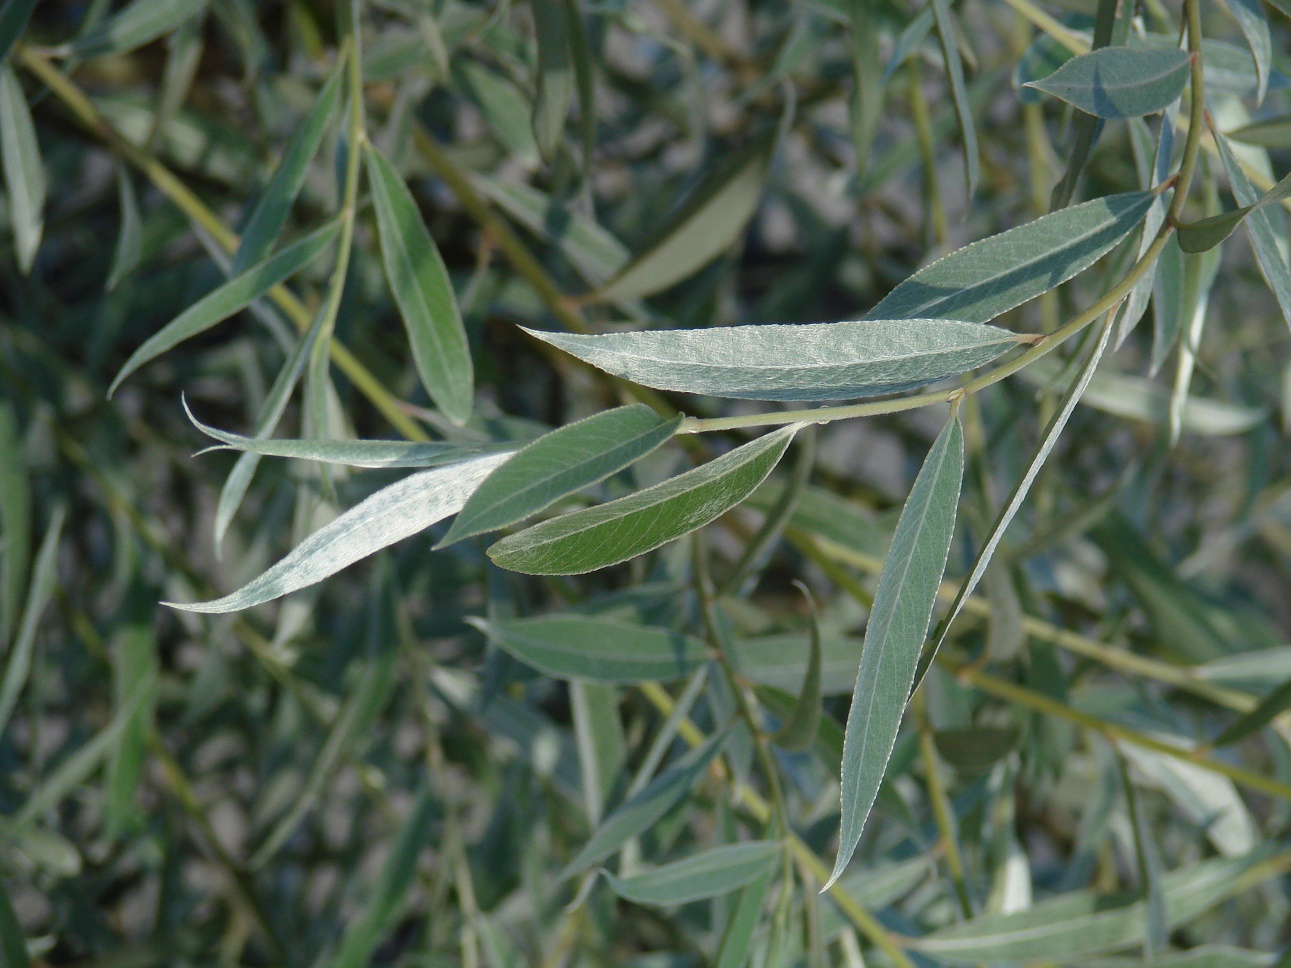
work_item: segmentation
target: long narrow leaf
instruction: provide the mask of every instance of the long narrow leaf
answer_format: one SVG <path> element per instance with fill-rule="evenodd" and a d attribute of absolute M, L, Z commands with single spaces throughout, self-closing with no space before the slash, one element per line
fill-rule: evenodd
<path fill-rule="evenodd" d="M 777 841 L 752 841 L 743 843 L 726 845 L 697 853 L 678 861 L 645 873 L 622 877 L 606 872 L 606 877 L 615 893 L 627 900 L 641 904 L 669 906 L 717 896 L 737 889 L 761 877 L 769 871 L 784 848 Z"/>
<path fill-rule="evenodd" d="M 171 32 L 204 9 L 211 0 L 133 0 L 133 2 L 102 21 L 93 29 L 76 40 L 70 47 L 71 53 L 77 57 L 88 58 L 110 53 L 124 54 Z"/>
<path fill-rule="evenodd" d="M 929 0 L 933 12 L 950 88 L 952 102 L 958 123 L 963 144 L 965 170 L 966 194 L 970 199 L 974 195 L 979 175 L 980 162 L 975 125 L 964 79 L 963 67 L 956 40 L 953 15 L 946 0 Z"/>
<path fill-rule="evenodd" d="M 10 220 L 15 239 L 19 267 L 24 274 L 30 273 L 43 232 L 43 212 L 46 188 L 41 158 L 30 111 L 19 81 L 10 67 L 0 65 L 0 162 L 3 166 Z"/>
<path fill-rule="evenodd" d="M 64 509 L 60 506 L 55 512 L 46 531 L 32 571 L 30 585 L 18 634 L 7 654 L 3 678 L 0 682 L 0 735 L 3 735 L 30 672 L 38 627 L 52 595 L 57 581 L 58 551 L 65 514 Z"/>
<path fill-rule="evenodd" d="M 13 407 L 4 401 L 0 406 L 0 543 L 0 626 L 0 647 L 7 647 L 18 619 L 20 604 L 26 584 L 31 552 L 31 494 L 22 437 Z"/>

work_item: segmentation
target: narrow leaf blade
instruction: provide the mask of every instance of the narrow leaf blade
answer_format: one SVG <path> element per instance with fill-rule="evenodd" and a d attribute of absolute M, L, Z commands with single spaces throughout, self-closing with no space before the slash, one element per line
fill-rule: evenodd
<path fill-rule="evenodd" d="M 1134 48 L 1118 46 L 1104 48 L 1071 59 L 1046 78 L 1030 82 L 1026 85 L 1064 100 L 1088 114 L 1107 119 L 1122 119 L 1150 114 L 1163 110 L 1180 96 L 1190 76 L 1192 56 L 1186 51 L 1175 48 Z"/>
<path fill-rule="evenodd" d="M 204 9 L 211 0 L 136 0 L 104 20 L 89 32 L 76 40 L 71 46 L 71 53 L 78 57 L 88 58 L 110 53 L 115 54 L 127 53 L 172 31 Z"/>
<path fill-rule="evenodd" d="M 30 273 L 43 232 L 43 215 L 46 187 L 41 158 L 29 107 L 19 82 L 10 66 L 0 66 L 0 162 L 3 166 L 11 224 L 14 233 L 19 267 L 24 274 Z"/>
<path fill-rule="evenodd" d="M 639 904 L 669 906 L 710 898 L 738 889 L 768 873 L 784 849 L 776 841 L 752 841 L 713 848 L 645 873 L 622 878 L 606 871 L 605 875 L 615 893 L 625 899 Z"/>

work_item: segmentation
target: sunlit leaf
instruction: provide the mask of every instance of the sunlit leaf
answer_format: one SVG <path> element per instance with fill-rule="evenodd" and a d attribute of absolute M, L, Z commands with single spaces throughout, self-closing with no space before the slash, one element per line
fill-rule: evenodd
<path fill-rule="evenodd" d="M 605 872 L 611 887 L 621 898 L 640 904 L 668 906 L 709 898 L 735 890 L 759 878 L 769 871 L 783 851 L 782 845 L 774 841 L 752 841 L 743 843 L 726 845 L 695 853 L 681 860 L 644 873 L 621 877 Z"/>
<path fill-rule="evenodd" d="M 473 400 L 473 363 L 453 288 L 441 256 L 417 209 L 416 203 L 396 169 L 370 144 L 366 146 L 366 155 L 386 274 L 406 327 L 413 358 L 425 389 L 449 419 L 461 426 L 470 417 Z"/>
<path fill-rule="evenodd" d="M 1164 109 L 1179 97 L 1188 81 L 1191 69 L 1191 58 L 1188 52 L 1174 48 L 1137 49 L 1128 47 L 1107 47 L 1072 59 L 1044 79 L 1028 82 L 1028 86 L 1062 99 L 1088 114 L 1108 119 L 1121 119 L 1155 113 Z"/>
<path fill-rule="evenodd" d="M 7 648 L 18 618 L 21 601 L 26 584 L 31 552 L 31 487 L 20 429 L 12 405 L 7 402 L 0 402 L 0 538 L 4 543 L 0 546 L 0 646 Z"/>
<path fill-rule="evenodd" d="M 505 538 L 488 548 L 489 555 L 500 567 L 529 574 L 580 574 L 631 559 L 706 525 L 745 499 L 767 476 L 784 453 L 797 428 L 790 425 L 759 438 L 704 465 L 655 486 L 605 504 L 552 519 Z"/>
<path fill-rule="evenodd" d="M 954 413 L 930 449 L 903 508 L 880 579 L 869 618 L 862 655 L 846 729 L 841 782 L 842 815 L 839 851 L 829 883 L 836 881 L 851 859 L 883 778 L 897 736 L 949 552 L 963 473 L 963 435 L 958 416 Z"/>
<path fill-rule="evenodd" d="M 674 434 L 681 418 L 665 419 L 645 405 L 637 404 L 606 411 L 551 432 L 524 446 L 480 485 L 455 520 L 440 547 L 482 532 L 497 530 L 538 513 L 562 498 L 606 479 L 657 448 Z"/>
<path fill-rule="evenodd" d="M 704 329 L 627 332 L 599 335 L 560 334 L 527 330 L 534 336 L 612 374 L 643 385 L 663 389 L 745 399 L 788 401 L 820 401 L 890 393 L 944 380 L 990 362 L 1017 345 L 1017 337 L 1006 329 L 947 319 L 872 319 L 837 323 L 716 327 Z"/>
<path fill-rule="evenodd" d="M 480 482 L 509 455 L 497 454 L 472 459 L 416 474 L 380 490 L 307 538 L 278 563 L 240 589 L 214 601 L 194 603 L 165 603 L 183 610 L 208 613 L 239 611 L 312 585 L 379 550 L 412 535 L 457 512 Z"/>
<path fill-rule="evenodd" d="M 963 247 L 925 267 L 899 285 L 865 315 L 869 319 L 947 318 L 983 323 L 1050 290 L 1090 266 L 1130 232 L 1144 217 L 1154 201 L 1150 192 L 1134 192 L 1104 197 L 1060 210 L 1013 229 Z"/>
<path fill-rule="evenodd" d="M 1272 44 L 1268 22 L 1259 0 L 1224 0 L 1224 5 L 1238 23 L 1247 42 L 1253 61 L 1258 80 L 1257 84 L 1256 101 L 1257 106 L 1263 102 L 1268 86 L 1272 55 Z"/>

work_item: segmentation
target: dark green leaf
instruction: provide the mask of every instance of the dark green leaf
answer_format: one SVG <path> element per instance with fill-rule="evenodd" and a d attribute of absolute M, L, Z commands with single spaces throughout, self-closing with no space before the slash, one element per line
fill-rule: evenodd
<path fill-rule="evenodd" d="M 42 236 L 46 186 L 40 153 L 28 104 L 17 77 L 7 64 L 0 67 L 0 161 L 3 165 L 10 221 L 15 238 L 19 267 L 24 274 L 30 273 Z"/>
<path fill-rule="evenodd" d="M 13 46 L 25 30 L 37 0 L 5 0 L 0 5 L 0 68 L 4 65 Z"/>
<path fill-rule="evenodd" d="M 536 514 L 562 498 L 606 479 L 657 448 L 674 434 L 681 418 L 665 419 L 647 406 L 637 404 L 606 411 L 553 431 L 524 446 L 480 485 L 457 517 L 440 547 L 473 535 L 502 528 Z"/>
<path fill-rule="evenodd" d="M 841 784 L 842 816 L 839 851 L 829 883 L 836 881 L 852 857 L 891 756 L 948 556 L 963 473 L 963 436 L 957 413 L 952 416 L 930 449 L 900 516 L 877 589 L 866 632 L 865 643 L 846 728 Z"/>
<path fill-rule="evenodd" d="M 1211 741 L 1212 746 L 1221 747 L 1235 743 L 1262 729 L 1281 713 L 1291 707 L 1291 679 L 1287 679 L 1262 698 L 1256 706 L 1234 720 Z"/>
<path fill-rule="evenodd" d="M 1018 344 L 1016 335 L 1004 329 L 947 319 L 871 320 L 816 324 L 734 326 L 691 330 L 647 331 L 592 335 L 527 332 L 603 370 L 639 384 L 662 389 L 744 399 L 787 401 L 820 401 L 892 393 L 947 379 L 992 361 Z"/>
<path fill-rule="evenodd" d="M 0 682 L 0 735 L 4 734 L 32 668 L 38 627 L 58 584 L 58 552 L 65 516 L 64 508 L 59 507 L 55 512 L 45 533 L 33 567 L 21 623 L 16 637 L 6 653 L 3 678 Z"/>
<path fill-rule="evenodd" d="M 969 774 L 978 774 L 986 771 L 1017 748 L 1021 733 L 1014 727 L 971 726 L 959 729 L 936 730 L 933 735 L 938 755 L 950 765 Z"/>
<path fill-rule="evenodd" d="M 963 143 L 967 195 L 971 198 L 975 192 L 979 174 L 980 160 L 972 109 L 965 86 L 963 68 L 956 41 L 953 16 L 946 0 L 929 0 L 933 11 L 950 88 L 951 96 Z"/>
<path fill-rule="evenodd" d="M 814 741 L 821 717 L 822 677 L 822 649 L 818 615 L 809 594 L 808 601 L 811 607 L 811 624 L 810 645 L 807 666 L 793 711 L 772 737 L 773 741 L 786 750 L 798 752 L 809 748 Z M 800 585 L 805 594 L 807 587 Z"/>
<path fill-rule="evenodd" d="M 0 882 L 0 965 L 4 968 L 31 968 L 32 964 L 27 949 L 25 935 L 13 909 L 8 892 Z"/>
<path fill-rule="evenodd" d="M 1029 86 L 1064 100 L 1086 113 L 1107 119 L 1121 119 L 1155 113 L 1164 109 L 1179 97 L 1188 81 L 1191 69 L 1191 58 L 1188 52 L 1174 48 L 1151 48 L 1107 47 L 1072 59 L 1046 78 L 1028 83 Z"/>
<path fill-rule="evenodd" d="M 1198 253 L 1207 251 L 1226 239 L 1248 216 L 1270 204 L 1291 196 L 1291 175 L 1287 175 L 1255 203 L 1190 223 L 1182 223 L 1177 226 L 1178 245 L 1186 253 Z"/>
<path fill-rule="evenodd" d="M 1226 138 L 1246 144 L 1272 149 L 1284 149 L 1291 148 L 1291 116 L 1282 116 L 1249 124 L 1225 133 Z"/>
<path fill-rule="evenodd" d="M 491 558 L 501 567 L 529 574 L 581 574 L 628 560 L 708 524 L 744 500 L 770 472 L 782 456 L 798 427 L 789 426 L 768 434 L 695 469 L 637 493 L 595 507 L 558 517 L 502 539 L 487 550 Z"/>
<path fill-rule="evenodd" d="M 92 30 L 75 40 L 70 48 L 72 55 L 85 58 L 96 57 L 105 54 L 124 54 L 169 33 L 205 9 L 210 0 L 134 0 L 130 4 L 99 23 Z"/>
<path fill-rule="evenodd" d="M 12 406 L 7 402 L 0 402 L 0 538 L 2 545 L 0 564 L 0 646 L 7 649 L 16 623 L 26 582 L 31 552 L 31 490 L 21 432 Z"/>
<path fill-rule="evenodd" d="M 538 56 L 536 87 L 532 122 L 536 141 L 544 160 L 550 163 L 554 160 L 568 114 L 574 87 L 574 72 L 570 47 L 570 28 L 565 0 L 533 0 L 532 6 L 536 29 Z"/>
<path fill-rule="evenodd" d="M 713 962 L 713 968 L 746 968 L 755 929 L 761 920 L 763 905 L 774 875 L 767 872 L 747 885 L 742 889 L 726 927 L 718 950 Z"/>
<path fill-rule="evenodd" d="M 668 906 L 714 897 L 737 889 L 767 874 L 785 849 L 776 841 L 752 841 L 713 848 L 648 872 L 625 877 L 604 872 L 614 892 L 626 900 L 641 904 Z"/>
<path fill-rule="evenodd" d="M 121 280 L 135 269 L 141 256 L 141 219 L 138 201 L 130 174 L 122 162 L 115 160 L 120 211 L 120 227 L 106 286 L 108 291 L 114 290 Z"/>

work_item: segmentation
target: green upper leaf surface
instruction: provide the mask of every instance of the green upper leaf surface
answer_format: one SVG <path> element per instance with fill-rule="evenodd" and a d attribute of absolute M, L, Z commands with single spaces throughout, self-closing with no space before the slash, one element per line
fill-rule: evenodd
<path fill-rule="evenodd" d="M 718 896 L 744 886 L 769 871 L 783 851 L 783 847 L 775 841 L 753 841 L 744 843 L 726 845 L 697 853 L 684 859 L 648 872 L 625 877 L 604 872 L 614 892 L 626 900 L 641 904 L 669 906 Z"/>
<path fill-rule="evenodd" d="M 284 558 L 241 589 L 216 600 L 199 603 L 166 603 L 183 610 L 211 613 L 236 611 L 266 602 L 318 582 L 357 561 L 418 532 L 460 510 L 475 487 L 509 455 L 489 455 L 415 474 L 379 491 L 306 538 Z"/>
<path fill-rule="evenodd" d="M 951 378 L 995 359 L 1018 344 L 1015 334 L 1001 328 L 949 319 L 873 319 L 820 324 L 735 326 L 693 330 L 627 332 L 601 335 L 556 334 L 529 330 L 530 334 L 616 376 L 650 387 L 733 398 L 780 401 L 814 401 L 842 399 L 896 392 Z"/>
<path fill-rule="evenodd" d="M 660 446 L 674 434 L 681 418 L 665 419 L 645 405 L 637 404 L 606 411 L 553 431 L 526 445 L 493 473 L 469 499 L 440 546 L 483 532 L 500 529 L 541 511 L 563 497 L 603 480 Z"/>
<path fill-rule="evenodd" d="M 701 640 L 670 629 L 633 624 L 609 619 L 572 614 L 566 614 L 519 620 L 469 620 L 499 646 L 520 660 L 553 677 L 611 683 L 633 683 L 682 679 L 710 659 L 709 649 Z"/>
<path fill-rule="evenodd" d="M 868 313 L 866 319 L 944 318 L 983 323 L 1052 289 L 1086 269 L 1122 239 L 1145 217 L 1155 198 L 1150 192 L 1133 192 L 1108 196 L 1060 210 L 1018 227 L 958 249 L 922 269 L 896 287 Z"/>
<path fill-rule="evenodd" d="M 204 10 L 211 0 L 136 0 L 101 22 L 71 45 L 71 52 L 77 57 L 94 57 L 106 54 L 123 54 L 152 41 L 174 30 L 186 21 Z"/>
<path fill-rule="evenodd" d="M 841 783 L 842 815 L 839 852 L 830 883 L 843 872 L 854 851 L 879 788 L 898 733 L 946 563 L 954 528 L 964 463 L 963 433 L 956 414 L 946 425 L 928 453 L 899 518 L 871 609 L 861 661 L 846 727 Z"/>
<path fill-rule="evenodd" d="M 473 403 L 473 366 L 469 346 L 447 269 L 405 183 L 391 163 L 369 144 L 366 150 L 369 178 L 386 274 L 406 327 L 416 369 L 429 396 L 451 421 L 461 425 L 469 418 Z"/>
<path fill-rule="evenodd" d="M 1175 48 L 1134 48 L 1118 46 L 1104 48 L 1071 59 L 1046 78 L 1026 84 L 1063 100 L 1087 113 L 1106 119 L 1121 119 L 1151 114 L 1163 110 L 1180 96 L 1190 76 L 1191 58 L 1188 52 Z"/>
<path fill-rule="evenodd" d="M 783 455 L 797 427 L 789 426 L 768 434 L 681 475 L 631 495 L 594 507 L 555 518 L 500 540 L 488 549 L 489 556 L 501 567 L 529 574 L 581 574 L 631 559 L 708 524 L 745 499 L 762 482 Z"/>
<path fill-rule="evenodd" d="M 10 225 L 15 238 L 19 266 L 24 274 L 30 273 L 43 232 L 43 213 L 46 191 L 43 167 L 30 110 L 20 83 L 10 67 L 0 65 L 0 161 L 4 174 Z"/>

